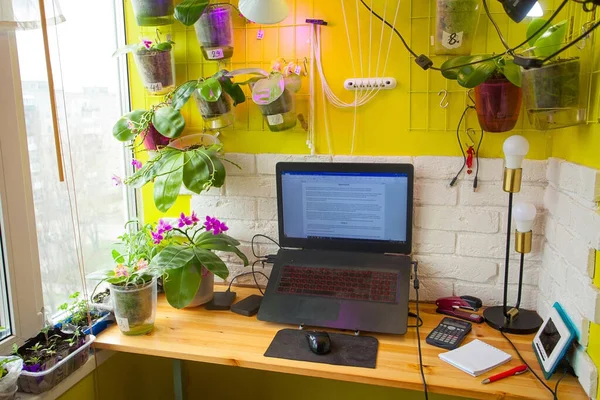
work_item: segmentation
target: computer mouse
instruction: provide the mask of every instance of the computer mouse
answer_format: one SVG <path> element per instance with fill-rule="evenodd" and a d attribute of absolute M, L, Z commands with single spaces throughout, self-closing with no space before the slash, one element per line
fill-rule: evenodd
<path fill-rule="evenodd" d="M 331 341 L 330 337 L 327 332 L 322 332 L 312 331 L 314 332 L 309 332 L 305 335 L 307 339 L 310 350 L 314 353 L 320 355 L 325 355 L 331 351 Z"/>

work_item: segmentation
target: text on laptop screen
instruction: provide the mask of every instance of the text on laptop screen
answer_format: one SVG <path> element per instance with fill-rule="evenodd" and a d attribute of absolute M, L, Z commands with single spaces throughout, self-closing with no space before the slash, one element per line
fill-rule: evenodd
<path fill-rule="evenodd" d="M 283 171 L 281 176 L 284 235 L 289 238 L 346 239 L 395 242 L 401 243 L 407 241 L 408 191 L 408 175 L 401 173 L 388 173 L 366 172 L 355 173 L 337 172 L 317 172 Z"/>

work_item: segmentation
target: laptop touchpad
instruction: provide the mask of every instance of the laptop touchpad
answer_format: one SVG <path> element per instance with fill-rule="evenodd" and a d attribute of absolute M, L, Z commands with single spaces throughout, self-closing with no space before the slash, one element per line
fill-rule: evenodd
<path fill-rule="evenodd" d="M 302 319 L 309 320 L 318 320 L 333 321 L 337 320 L 340 308 L 340 303 L 335 301 L 324 301 L 321 299 L 299 299 L 296 304 L 296 309 L 295 314 L 301 321 Z"/>

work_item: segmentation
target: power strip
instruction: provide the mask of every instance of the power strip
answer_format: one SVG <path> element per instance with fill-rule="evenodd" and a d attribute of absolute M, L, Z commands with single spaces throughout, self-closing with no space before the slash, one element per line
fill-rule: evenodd
<path fill-rule="evenodd" d="M 388 90 L 393 89 L 397 86 L 397 82 L 395 78 L 389 77 L 384 77 L 382 78 L 354 78 L 346 79 L 344 83 L 344 88 L 351 91 L 360 90 L 368 90 L 373 89 Z"/>

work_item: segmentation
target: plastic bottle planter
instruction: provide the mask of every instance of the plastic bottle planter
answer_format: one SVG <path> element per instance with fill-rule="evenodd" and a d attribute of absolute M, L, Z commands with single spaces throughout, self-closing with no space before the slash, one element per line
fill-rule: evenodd
<path fill-rule="evenodd" d="M 581 85 L 580 74 L 581 65 L 579 59 L 561 60 L 537 69 L 523 70 L 523 87 L 526 99 L 526 109 L 531 123 L 538 129 L 542 130 L 553 129 L 585 123 L 586 119 L 586 108 L 581 106 L 580 89 Z"/>
<path fill-rule="evenodd" d="M 295 101 L 295 94 L 288 89 L 285 89 L 280 97 L 268 104 L 258 104 L 259 108 L 265 119 L 269 128 L 273 132 L 278 132 L 290 129 L 295 127 L 297 120 Z"/>
<path fill-rule="evenodd" d="M 194 99 L 205 123 L 206 129 L 215 130 L 219 130 L 227 127 L 233 124 L 234 118 L 232 111 L 232 102 L 230 96 L 223 92 L 220 97 L 214 102 L 206 100 L 200 96 L 197 90 L 194 93 Z"/>
<path fill-rule="evenodd" d="M 518 120 L 520 113 L 522 101 L 522 89 L 509 82 L 505 77 L 501 79 L 491 79 L 481 84 L 475 88 L 475 105 L 479 122 L 483 130 L 489 132 L 504 132 L 512 130 L 515 126 Z"/>
<path fill-rule="evenodd" d="M 175 74 L 174 61 L 172 49 L 164 51 L 148 50 L 143 49 L 134 53 L 134 58 L 140 76 L 144 86 L 151 95 L 163 95 L 171 91 L 175 86 Z"/>
<path fill-rule="evenodd" d="M 172 23 L 173 7 L 173 0 L 132 0 L 132 4 L 138 27 L 139 26 L 154 26 L 167 25 Z"/>
<path fill-rule="evenodd" d="M 126 335 L 140 335 L 148 333 L 153 329 L 155 320 L 157 301 L 157 280 L 155 277 L 152 281 L 141 287 L 130 287 L 110 285 L 111 297 L 113 303 L 115 318 L 122 333 Z"/>
<path fill-rule="evenodd" d="M 194 25 L 198 41 L 200 42 L 201 48 L 203 55 L 206 60 L 222 60 L 231 58 L 234 50 L 233 43 L 233 24 L 231 11 L 231 7 L 227 5 L 215 5 L 207 7 L 199 19 Z"/>
<path fill-rule="evenodd" d="M 470 55 L 474 37 L 478 26 L 480 0 L 437 0 L 436 27 L 435 53 L 439 55 Z"/>

